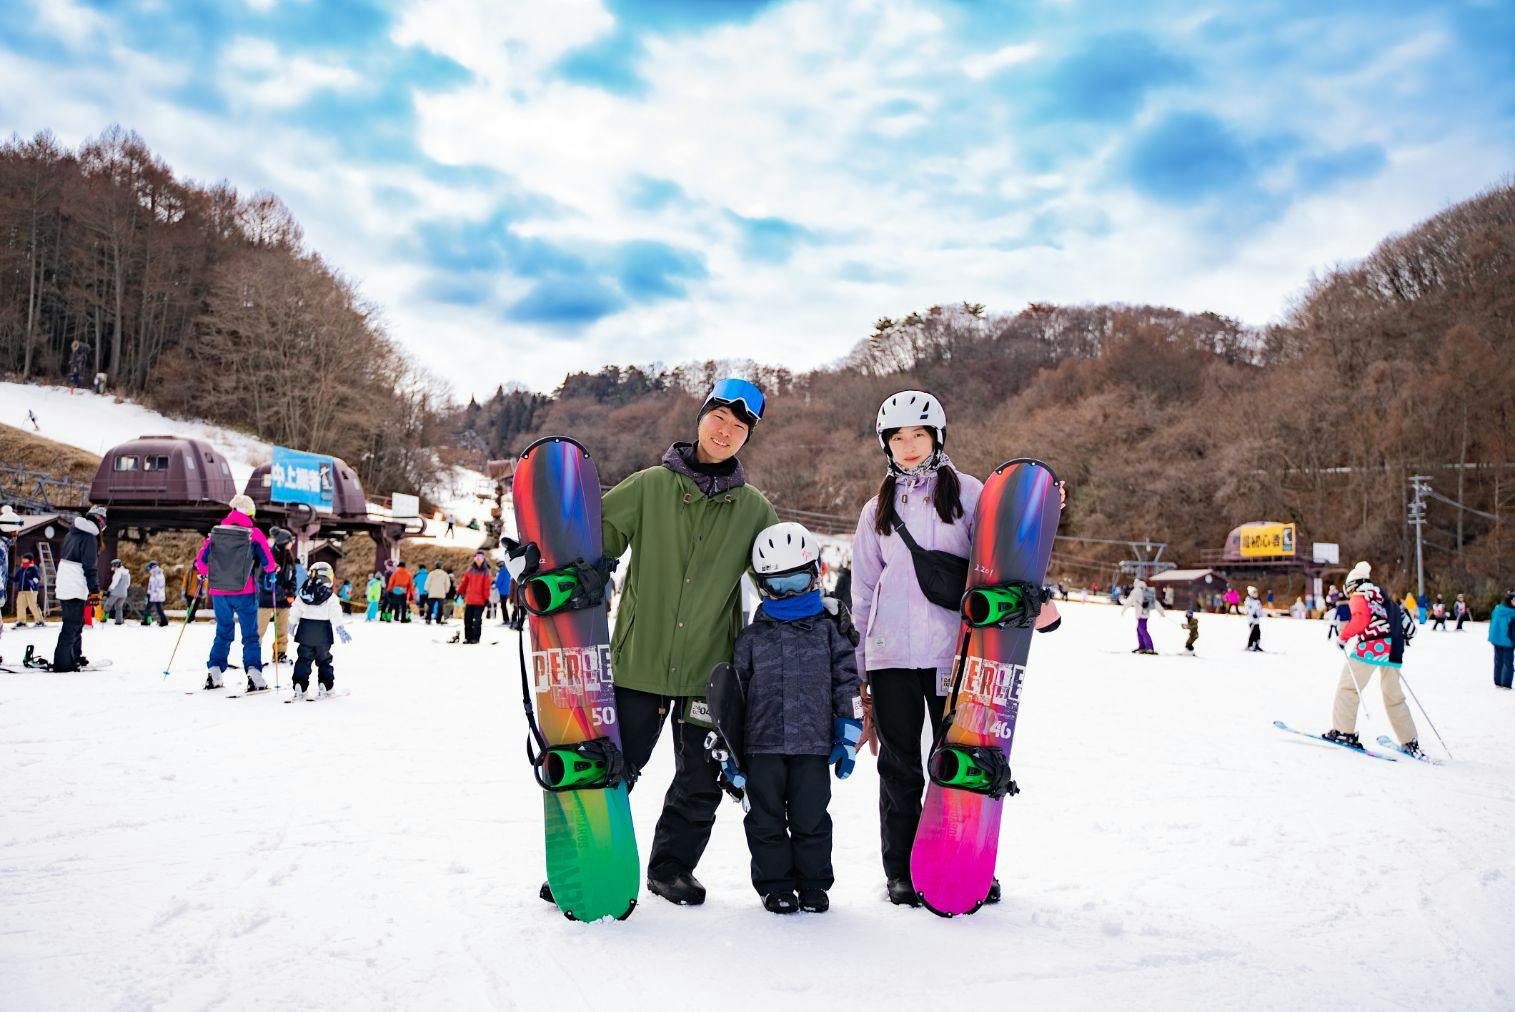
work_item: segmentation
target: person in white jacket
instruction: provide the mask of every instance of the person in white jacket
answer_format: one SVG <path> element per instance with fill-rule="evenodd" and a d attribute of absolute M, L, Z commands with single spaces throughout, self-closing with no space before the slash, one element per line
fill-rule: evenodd
<path fill-rule="evenodd" d="M 1258 590 L 1255 586 L 1248 586 L 1247 595 L 1244 605 L 1244 612 L 1249 625 L 1249 633 L 1246 650 L 1254 652 L 1262 652 L 1260 645 L 1260 623 L 1263 612 Z"/>
<path fill-rule="evenodd" d="M 112 578 L 108 588 L 106 605 L 107 615 L 113 619 L 116 625 L 124 624 L 127 596 L 130 588 L 131 578 L 129 570 L 118 558 L 111 561 Z"/>
<path fill-rule="evenodd" d="M 155 615 L 160 627 L 166 627 L 168 623 L 164 609 L 166 598 L 166 577 L 161 567 L 154 561 L 147 564 L 147 602 L 143 615 L 143 625 L 150 625 Z"/>
<path fill-rule="evenodd" d="M 346 644 L 352 639 L 346 628 L 340 601 L 333 591 L 334 573 L 329 563 L 317 562 L 310 569 L 309 576 L 298 592 L 290 614 L 290 635 L 297 645 L 297 657 L 293 673 L 294 699 L 305 699 L 308 693 L 311 668 L 315 666 L 318 673 L 317 699 L 331 694 L 334 688 L 334 670 L 331 649 L 336 637 Z"/>
<path fill-rule="evenodd" d="M 1158 601 L 1156 594 L 1141 578 L 1134 580 L 1132 590 L 1124 599 L 1121 615 L 1128 609 L 1135 609 L 1137 620 L 1137 632 L 1138 646 L 1133 652 L 1146 655 L 1155 655 L 1156 651 L 1148 627 L 1148 621 L 1152 613 L 1164 614 L 1164 609 Z"/>

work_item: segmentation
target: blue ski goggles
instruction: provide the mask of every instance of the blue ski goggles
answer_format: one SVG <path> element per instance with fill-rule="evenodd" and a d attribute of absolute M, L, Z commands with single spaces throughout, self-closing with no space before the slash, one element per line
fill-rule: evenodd
<path fill-rule="evenodd" d="M 756 583 L 767 596 L 774 598 L 783 598 L 809 592 L 816 577 L 816 571 L 811 565 L 801 569 L 777 574 L 755 576 Z"/>
<path fill-rule="evenodd" d="M 706 403 L 717 402 L 727 406 L 738 407 L 742 412 L 746 421 L 751 424 L 762 418 L 765 406 L 765 398 L 761 391 L 754 383 L 738 378 L 725 378 L 716 382 L 707 398 Z"/>

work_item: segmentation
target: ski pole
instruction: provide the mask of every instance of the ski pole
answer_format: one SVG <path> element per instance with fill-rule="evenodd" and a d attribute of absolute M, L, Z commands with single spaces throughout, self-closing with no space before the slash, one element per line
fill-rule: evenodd
<path fill-rule="evenodd" d="M 1420 710 L 1427 723 L 1431 728 L 1449 759 L 1454 758 L 1425 709 L 1418 699 L 1409 683 L 1401 670 L 1399 678 L 1409 692 L 1412 699 Z"/>
<path fill-rule="evenodd" d="M 169 677 L 173 662 L 183 638 L 185 631 L 193 620 L 196 607 L 198 603 L 198 598 L 191 600 L 186 610 L 186 617 L 177 638 L 166 668 L 163 674 L 165 680 Z"/>

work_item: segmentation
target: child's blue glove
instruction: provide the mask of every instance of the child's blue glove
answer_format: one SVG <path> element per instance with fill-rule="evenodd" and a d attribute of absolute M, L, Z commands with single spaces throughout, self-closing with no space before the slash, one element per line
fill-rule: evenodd
<path fill-rule="evenodd" d="M 346 644 L 351 642 L 351 635 L 344 626 L 338 626 L 336 632 L 342 643 Z"/>
<path fill-rule="evenodd" d="M 827 763 L 834 765 L 837 779 L 846 779 L 853 771 L 862 730 L 862 722 L 856 719 L 836 716 L 833 721 L 833 746 Z"/>

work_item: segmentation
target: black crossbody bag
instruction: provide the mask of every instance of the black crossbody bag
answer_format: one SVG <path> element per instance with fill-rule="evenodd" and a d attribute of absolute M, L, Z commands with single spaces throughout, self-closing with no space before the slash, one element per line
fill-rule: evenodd
<path fill-rule="evenodd" d="M 895 529 L 911 553 L 913 565 L 920 589 L 929 602 L 957 614 L 960 609 L 968 578 L 969 560 L 945 551 L 924 549 L 915 541 L 902 520 L 896 519 Z"/>

